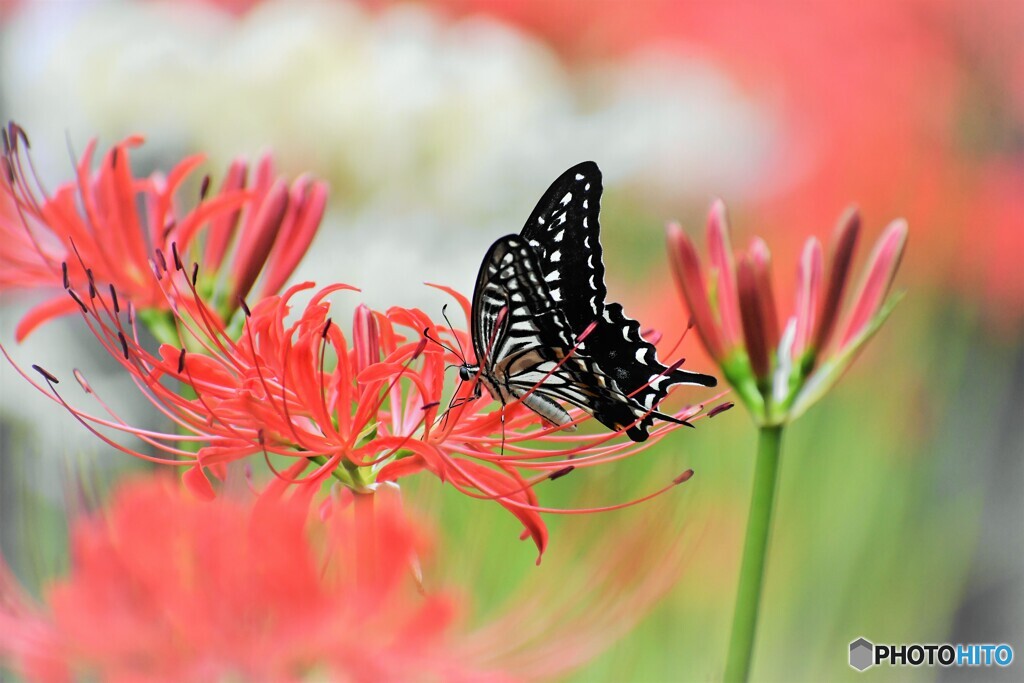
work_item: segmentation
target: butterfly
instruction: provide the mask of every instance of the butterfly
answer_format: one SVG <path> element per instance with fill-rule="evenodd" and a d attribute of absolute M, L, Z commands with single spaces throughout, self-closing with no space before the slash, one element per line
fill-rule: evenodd
<path fill-rule="evenodd" d="M 624 314 L 621 304 L 607 302 L 599 219 L 602 186 L 600 168 L 589 160 L 570 168 L 551 184 L 536 206 L 519 235 L 502 236 L 489 249 L 482 262 L 472 299 L 471 334 L 477 364 L 464 363 L 459 370 L 463 382 L 478 377 L 492 397 L 506 404 L 517 400 L 553 425 L 567 425 L 573 421 L 562 402 L 580 408 L 614 431 L 624 430 L 633 441 L 645 441 L 655 418 L 680 423 L 678 419 L 655 409 L 674 384 L 716 385 L 715 377 L 664 366 L 658 361 L 655 347 L 641 336 L 639 323 Z"/>

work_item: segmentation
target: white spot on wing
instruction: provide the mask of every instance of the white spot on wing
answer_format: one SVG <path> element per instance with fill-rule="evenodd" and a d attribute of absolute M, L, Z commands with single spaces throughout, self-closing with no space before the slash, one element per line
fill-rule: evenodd
<path fill-rule="evenodd" d="M 552 270 L 549 274 L 545 276 L 544 280 L 547 282 L 552 282 L 558 280 L 560 276 L 560 272 L 557 270 Z"/>
<path fill-rule="evenodd" d="M 584 179 L 584 175 L 578 173 L 575 175 L 575 179 L 578 180 L 582 180 Z"/>
<path fill-rule="evenodd" d="M 572 194 L 571 192 L 567 192 L 561 200 L 560 202 L 562 205 L 566 205 L 570 202 L 572 198 Z"/>
<path fill-rule="evenodd" d="M 554 237 L 554 241 L 557 242 L 561 242 L 564 236 L 565 230 L 566 229 L 561 229 Z"/>
<path fill-rule="evenodd" d="M 545 223 L 545 219 L 541 216 L 542 217 L 538 217 L 538 222 L 540 225 L 544 225 Z"/>
<path fill-rule="evenodd" d="M 585 199 L 582 205 L 584 209 L 588 209 L 589 208 L 588 205 L 589 204 L 588 200 Z"/>
<path fill-rule="evenodd" d="M 645 362 L 645 357 L 646 351 L 643 347 L 636 349 L 635 356 L 637 361 L 643 363 Z"/>
<path fill-rule="evenodd" d="M 558 250 L 556 250 L 551 253 L 549 258 L 551 262 L 556 263 L 561 260 L 561 252 Z"/>
<path fill-rule="evenodd" d="M 606 308 L 603 312 L 603 316 L 604 320 L 610 323 L 614 322 L 613 321 L 607 309 Z"/>
<path fill-rule="evenodd" d="M 591 187 L 591 185 L 589 182 L 585 184 L 584 190 L 589 191 Z"/>
<path fill-rule="evenodd" d="M 554 301 L 559 302 L 562 300 L 560 289 L 551 289 L 551 294 Z"/>

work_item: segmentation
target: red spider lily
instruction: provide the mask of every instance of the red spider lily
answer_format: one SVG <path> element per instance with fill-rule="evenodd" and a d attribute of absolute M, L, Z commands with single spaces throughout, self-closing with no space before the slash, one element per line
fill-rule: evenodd
<path fill-rule="evenodd" d="M 106 415 L 94 415 L 70 404 L 58 390 L 56 378 L 38 367 L 48 386 L 33 382 L 107 443 L 124 452 L 156 462 L 187 467 L 185 482 L 204 498 L 215 495 L 206 472 L 223 479 L 227 463 L 253 456 L 281 456 L 315 461 L 319 466 L 309 474 L 282 475 L 297 481 L 319 481 L 329 475 L 361 493 L 425 469 L 471 496 L 496 500 L 515 515 L 543 554 L 547 532 L 540 513 L 561 511 L 540 506 L 533 488 L 539 483 L 565 475 L 572 470 L 620 460 L 650 447 L 677 425 L 664 425 L 643 445 L 619 438 L 621 433 L 557 436 L 555 427 L 537 425 L 536 416 L 514 403 L 496 411 L 484 400 L 472 400 L 473 385 L 464 384 L 453 398 L 454 409 L 437 419 L 445 386 L 445 352 L 423 335 L 437 336 L 432 320 L 420 311 L 395 307 L 382 314 L 360 306 L 356 311 L 351 344 L 329 317 L 328 293 L 352 287 L 337 285 L 316 292 L 294 323 L 288 321 L 293 297 L 313 284 L 299 284 L 248 309 L 240 330 L 226 325 L 198 294 L 184 264 L 162 272 L 160 281 L 177 321 L 178 344 L 164 344 L 153 354 L 139 343 L 131 311 L 121 311 L 116 296 L 92 289 L 91 296 L 68 289 L 96 337 L 132 376 L 140 390 L 177 428 L 167 432 L 144 431 L 128 424 L 97 396 Z M 105 435 L 109 429 L 135 435 L 158 454 L 123 446 Z M 688 406 L 677 417 L 693 421 L 704 406 Z M 688 479 L 692 472 L 688 470 L 643 501 Z M 641 501 L 631 502 L 575 512 L 615 509 Z M 590 418 L 576 409 L 573 424 Z M 88 392 L 93 392 L 80 373 L 75 376 Z"/>
<path fill-rule="evenodd" d="M 219 191 L 210 196 L 208 178 L 203 178 L 196 203 L 187 211 L 177 207 L 183 185 L 204 161 L 200 154 L 183 160 L 165 177 L 159 173 L 143 179 L 132 175 L 129 150 L 142 144 L 142 137 L 130 137 L 108 151 L 96 170 L 92 170 L 96 141 L 90 142 L 79 162 L 76 179 L 48 193 L 36 177 L 26 152 L 30 143 L 21 128 L 12 123 L 3 134 L 4 153 L 0 196 L 0 231 L 5 247 L 0 259 L 4 272 L 0 287 L 48 290 L 70 285 L 78 290 L 112 287 L 139 311 L 170 309 L 159 281 L 176 244 L 175 259 L 198 260 L 204 264 L 204 278 L 197 284 L 225 319 L 236 309 L 239 298 L 249 296 L 257 279 L 261 279 L 256 299 L 278 292 L 295 268 L 318 230 L 328 193 L 324 184 L 302 176 L 289 187 L 284 179 L 276 177 L 272 157 L 264 156 L 249 179 L 249 165 L 239 159 L 229 167 Z M 41 323 L 78 308 L 74 301 L 61 294 L 33 309 L 19 324 L 16 335 L 20 341 Z M 159 337 L 167 326 L 153 325 Z"/>
<path fill-rule="evenodd" d="M 906 243 L 907 227 L 905 220 L 893 220 L 874 247 L 860 289 L 852 299 L 840 326 L 840 314 L 860 227 L 860 215 L 852 208 L 839 220 L 828 271 L 823 273 L 822 247 L 816 238 L 808 239 L 799 264 L 795 307 L 791 315 L 780 325 L 770 274 L 770 256 L 766 242 L 756 237 L 746 254 L 732 254 L 724 205 L 716 201 L 711 210 L 707 227 L 710 268 L 704 270 L 691 240 L 677 225 L 668 226 L 669 252 L 676 277 L 705 347 L 760 424 L 779 424 L 795 419 L 836 383 L 856 355 L 887 318 L 901 296 L 887 297 Z"/>
<path fill-rule="evenodd" d="M 454 629 L 455 605 L 449 595 L 422 595 L 410 570 L 425 547 L 421 533 L 392 505 L 378 504 L 371 518 L 335 513 L 323 520 L 310 514 L 309 495 L 264 495 L 254 504 L 222 498 L 212 503 L 201 502 L 166 480 L 152 479 L 122 485 L 105 513 L 78 519 L 71 531 L 72 568 L 68 576 L 48 586 L 44 606 L 34 605 L 0 562 L 0 654 L 31 680 L 68 680 L 79 677 L 107 680 L 310 680 L 508 680 L 506 676 L 475 669 Z"/>

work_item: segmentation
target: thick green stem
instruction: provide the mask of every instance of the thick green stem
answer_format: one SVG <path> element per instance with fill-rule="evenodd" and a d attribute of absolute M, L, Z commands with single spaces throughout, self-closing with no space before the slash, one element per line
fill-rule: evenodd
<path fill-rule="evenodd" d="M 748 680 L 752 661 L 772 516 L 779 469 L 782 426 L 765 426 L 760 429 L 755 474 L 734 613 L 731 636 L 724 677 L 726 683 L 741 683 Z"/>

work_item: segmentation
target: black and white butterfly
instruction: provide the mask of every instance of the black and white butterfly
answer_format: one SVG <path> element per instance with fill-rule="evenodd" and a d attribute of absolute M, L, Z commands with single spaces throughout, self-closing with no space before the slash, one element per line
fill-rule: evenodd
<path fill-rule="evenodd" d="M 477 365 L 465 363 L 459 371 L 465 382 L 477 375 L 492 396 L 505 404 L 518 400 L 552 424 L 565 425 L 572 421 L 562 402 L 581 408 L 612 430 L 624 430 L 633 441 L 644 441 L 655 418 L 676 422 L 680 420 L 655 410 L 673 384 L 716 385 L 715 377 L 664 366 L 657 359 L 655 347 L 641 336 L 639 323 L 627 317 L 619 304 L 605 302 L 604 268 L 598 221 L 602 188 L 600 171 L 594 162 L 585 162 L 568 169 L 546 190 L 520 234 L 502 237 L 492 245 L 483 260 L 473 296 L 471 330 Z"/>

